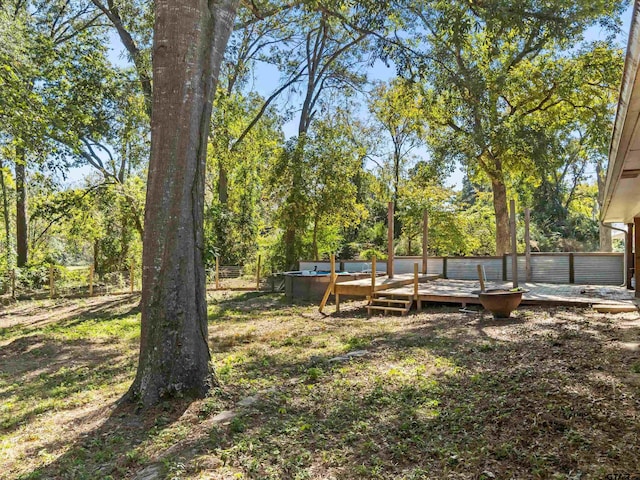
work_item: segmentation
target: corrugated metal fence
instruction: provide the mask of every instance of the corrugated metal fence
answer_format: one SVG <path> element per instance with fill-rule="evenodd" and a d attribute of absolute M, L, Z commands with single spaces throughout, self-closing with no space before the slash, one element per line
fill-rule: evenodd
<path fill-rule="evenodd" d="M 551 283 L 606 285 L 621 285 L 624 281 L 624 254 L 620 253 L 531 253 L 531 282 Z M 511 257 L 506 255 L 502 257 L 428 257 L 428 274 L 440 274 L 445 278 L 465 280 L 477 280 L 477 265 L 483 265 L 488 281 L 510 281 L 512 269 Z M 417 256 L 410 257 L 395 257 L 394 262 L 394 271 L 399 274 L 412 273 L 414 263 L 422 264 L 422 258 Z M 337 261 L 337 268 L 343 271 L 357 272 L 370 271 L 372 263 L 358 260 Z M 330 262 L 300 261 L 300 270 L 330 270 Z M 526 281 L 526 260 L 524 255 L 518 255 L 518 276 L 520 281 Z M 378 261 L 376 265 L 377 272 L 382 273 L 386 272 L 386 261 Z"/>

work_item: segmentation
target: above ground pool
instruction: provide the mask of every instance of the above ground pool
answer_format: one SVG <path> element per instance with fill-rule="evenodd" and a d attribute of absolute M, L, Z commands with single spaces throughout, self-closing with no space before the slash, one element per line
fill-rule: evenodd
<path fill-rule="evenodd" d="M 330 271 L 309 271 L 303 270 L 301 271 L 292 271 L 284 273 L 285 279 L 285 290 L 286 298 L 290 301 L 298 300 L 309 301 L 321 300 L 330 282 Z M 360 272 L 356 273 L 350 272 L 336 272 L 338 278 L 337 282 L 341 282 L 370 277 L 370 274 Z"/>

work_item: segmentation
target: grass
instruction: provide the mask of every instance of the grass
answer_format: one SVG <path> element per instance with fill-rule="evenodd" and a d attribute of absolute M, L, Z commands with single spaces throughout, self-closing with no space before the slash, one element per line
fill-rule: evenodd
<path fill-rule="evenodd" d="M 116 404 L 134 377 L 139 335 L 139 315 L 135 296 L 19 303 L 0 312 L 0 478 L 131 478 L 143 471 L 158 473 L 158 478 L 271 479 L 360 479 L 603 478 L 610 474 L 640 475 L 640 353 L 638 349 L 640 320 L 637 314 L 602 315 L 589 310 L 525 309 L 510 321 L 496 322 L 486 316 L 460 314 L 456 309 L 433 307 L 413 316 L 366 318 L 359 304 L 346 304 L 340 315 L 321 316 L 313 305 L 286 305 L 278 295 L 218 294 L 210 299 L 209 315 L 212 361 L 221 386 L 208 399 L 161 404 L 150 412 L 136 413 L 133 406 Z M 367 355 L 341 363 L 331 359 L 356 350 L 367 350 Z M 235 412 L 221 421 L 217 415 L 228 410 Z"/>

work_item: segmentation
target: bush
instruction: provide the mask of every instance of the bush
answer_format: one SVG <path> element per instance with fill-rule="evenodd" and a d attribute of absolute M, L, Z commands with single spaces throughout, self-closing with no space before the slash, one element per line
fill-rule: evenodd
<path fill-rule="evenodd" d="M 365 260 L 369 260 L 370 261 L 375 254 L 375 256 L 377 261 L 383 260 L 387 260 L 387 255 L 384 253 L 380 251 L 373 248 L 369 248 L 371 249 L 367 249 L 360 252 L 360 258 Z"/>
<path fill-rule="evenodd" d="M 32 265 L 24 267 L 20 269 L 16 269 L 16 289 L 25 289 L 34 290 L 41 289 L 46 285 L 48 285 L 49 279 L 49 265 L 40 264 L 38 265 Z"/>

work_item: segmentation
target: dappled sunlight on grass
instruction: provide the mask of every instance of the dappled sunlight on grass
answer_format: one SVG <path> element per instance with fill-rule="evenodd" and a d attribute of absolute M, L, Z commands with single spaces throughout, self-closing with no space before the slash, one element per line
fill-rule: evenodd
<path fill-rule="evenodd" d="M 4 345 L 0 351 L 0 451 L 5 452 L 17 465 L 29 458 L 37 464 L 47 463 L 68 449 L 69 441 L 61 441 L 61 435 L 69 435 L 72 439 L 77 424 L 82 431 L 84 421 L 79 420 L 77 413 L 92 405 L 102 406 L 106 400 L 115 400 L 125 392 L 131 380 L 139 335 L 139 315 L 136 308 L 137 301 L 116 299 L 111 302 L 104 301 L 98 305 L 77 305 L 73 308 L 66 304 L 62 317 L 14 325 L 3 330 Z M 25 310 L 29 317 L 34 312 L 32 307 Z M 68 316 L 69 311 L 77 311 L 77 316 Z M 56 312 L 53 308 L 50 315 L 55 316 Z M 19 316 L 20 310 L 14 310 Z"/>
<path fill-rule="evenodd" d="M 525 309 L 509 322 L 497 322 L 486 315 L 465 315 L 452 308 L 435 307 L 407 317 L 366 317 L 356 303 L 347 303 L 341 315 L 319 315 L 315 305 L 286 305 L 278 294 L 215 294 L 209 309 L 212 360 L 220 386 L 209 399 L 162 404 L 152 411 L 136 413 L 135 406 L 114 407 L 116 399 L 126 390 L 134 374 L 139 324 L 134 298 L 127 304 L 85 305 L 92 313 L 67 305 L 61 320 L 43 318 L 36 324 L 12 322 L 0 360 L 0 429 L 0 478 L 130 478 L 147 468 L 159 472 L 160 478 L 344 479 L 513 478 L 598 478 L 608 473 L 640 471 L 639 435 L 640 353 L 629 346 L 638 339 L 640 324 L 631 313 L 614 317 L 566 309 Z"/>

